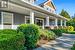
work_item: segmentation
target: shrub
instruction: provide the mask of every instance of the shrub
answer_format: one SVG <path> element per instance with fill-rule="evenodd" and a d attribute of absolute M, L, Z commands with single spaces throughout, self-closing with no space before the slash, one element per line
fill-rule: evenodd
<path fill-rule="evenodd" d="M 50 40 L 55 39 L 56 36 L 54 32 L 46 30 L 44 30 L 40 29 L 40 38 L 42 38 L 46 40 Z"/>
<path fill-rule="evenodd" d="M 16 30 L 12 30 L 6 29 L 4 30 L 0 30 L 0 50 L 24 50 L 24 40 L 25 42 L 24 37 L 23 33 L 19 32 L 18 34 Z"/>
<path fill-rule="evenodd" d="M 67 29 L 69 31 L 74 31 L 74 27 L 72 26 L 68 26 Z"/>
<path fill-rule="evenodd" d="M 68 32 L 67 28 L 63 28 L 59 30 L 61 30 L 61 33 L 67 33 Z"/>
<path fill-rule="evenodd" d="M 28 50 L 34 48 L 35 48 L 35 47 L 37 44 L 37 42 L 39 38 L 39 27 L 37 25 L 31 24 L 22 24 L 18 27 L 17 31 L 19 32 L 20 31 L 24 33 L 26 35 L 25 38 L 26 42 L 25 40 L 25 46 L 26 46 Z"/>
<path fill-rule="evenodd" d="M 75 34 L 75 31 L 70 31 L 67 33 L 71 34 Z"/>
<path fill-rule="evenodd" d="M 52 29 L 53 32 L 58 36 L 62 36 L 62 33 L 65 31 L 62 29 Z"/>
<path fill-rule="evenodd" d="M 72 48 L 71 49 L 71 50 L 75 50 L 75 43 Z"/>

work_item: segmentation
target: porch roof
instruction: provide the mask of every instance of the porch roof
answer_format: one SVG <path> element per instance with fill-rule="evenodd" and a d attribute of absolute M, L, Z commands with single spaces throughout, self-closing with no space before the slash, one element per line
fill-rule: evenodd
<path fill-rule="evenodd" d="M 48 16 L 52 16 L 53 18 L 60 18 L 64 20 L 68 20 L 67 18 L 64 17 L 56 14 L 58 14 L 52 13 L 39 6 L 35 5 L 35 4 L 32 4 L 28 2 L 24 2 L 20 0 L 10 0 L 9 2 L 14 3 L 23 7 L 27 7 L 22 10 L 23 11 L 22 13 L 25 13 L 26 10 L 23 10 L 27 8 L 34 10 L 34 11 L 37 11 L 43 13 L 43 14 L 47 14 Z M 13 7 L 11 7 L 11 9 L 7 9 L 7 10 L 16 11 L 18 12 L 17 10 L 19 10 L 19 9 L 13 10 Z M 11 10 L 12 9 L 12 10 Z M 26 14 L 27 14 L 27 13 Z"/>
<path fill-rule="evenodd" d="M 21 0 L 9 0 L 12 2 L 20 5 L 24 7 L 25 7 L 38 11 L 46 14 L 49 15 L 59 18 L 63 19 L 64 20 L 68 20 L 68 19 L 62 16 L 58 15 L 54 13 L 52 13 L 39 6 L 37 6 L 37 5 L 26 2 L 22 2 Z"/>

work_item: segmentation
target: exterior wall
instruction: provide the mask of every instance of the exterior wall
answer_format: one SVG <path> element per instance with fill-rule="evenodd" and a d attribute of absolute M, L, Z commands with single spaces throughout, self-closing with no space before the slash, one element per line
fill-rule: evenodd
<path fill-rule="evenodd" d="M 50 12 L 54 13 L 55 12 L 55 8 L 52 2 L 53 1 L 48 1 L 44 4 L 44 8 L 49 9 Z"/>
<path fill-rule="evenodd" d="M 16 13 L 14 13 L 13 18 L 13 24 L 12 28 L 15 29 L 21 24 L 25 24 L 25 15 L 20 14 Z"/>
<path fill-rule="evenodd" d="M 14 13 L 13 20 L 13 24 L 16 25 L 24 24 L 25 22 L 25 15 Z"/>
<path fill-rule="evenodd" d="M 49 25 L 54 26 L 55 24 L 55 23 L 54 19 L 50 19 Z"/>

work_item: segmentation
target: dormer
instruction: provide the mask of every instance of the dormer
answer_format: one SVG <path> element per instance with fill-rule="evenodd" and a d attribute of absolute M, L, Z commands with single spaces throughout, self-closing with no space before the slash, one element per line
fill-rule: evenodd
<path fill-rule="evenodd" d="M 37 0 L 21 0 L 23 1 L 31 3 L 33 3 Z"/>
<path fill-rule="evenodd" d="M 56 9 L 54 4 L 53 4 L 52 0 L 47 0 L 47 1 L 41 4 L 41 6 L 45 8 L 47 10 L 53 13 L 54 13 Z"/>

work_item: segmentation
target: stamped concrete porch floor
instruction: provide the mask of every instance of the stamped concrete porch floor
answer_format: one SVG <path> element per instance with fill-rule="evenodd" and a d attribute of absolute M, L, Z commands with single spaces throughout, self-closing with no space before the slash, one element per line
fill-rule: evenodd
<path fill-rule="evenodd" d="M 42 44 L 41 47 L 34 49 L 35 50 L 70 50 L 70 49 L 74 43 L 75 39 L 75 35 L 69 34 L 63 34 L 63 36 L 56 39 L 56 40 L 49 42 L 46 44 Z"/>

